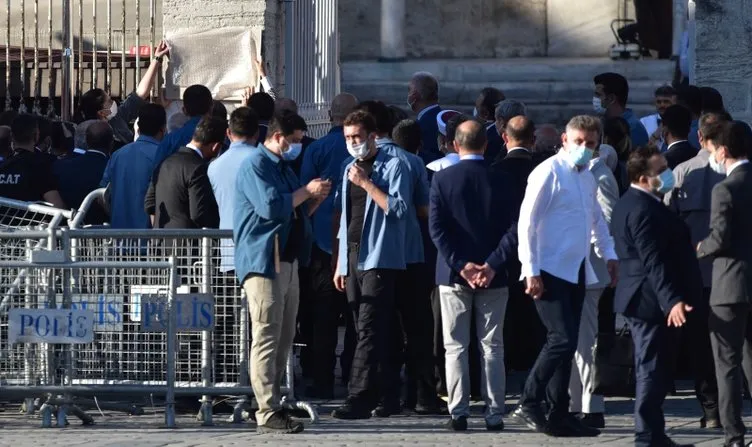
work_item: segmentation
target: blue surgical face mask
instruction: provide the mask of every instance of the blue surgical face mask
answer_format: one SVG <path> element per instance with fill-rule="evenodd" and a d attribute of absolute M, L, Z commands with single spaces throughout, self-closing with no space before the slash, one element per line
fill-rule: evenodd
<path fill-rule="evenodd" d="M 659 185 L 655 191 L 660 194 L 666 194 L 673 190 L 675 185 L 675 176 L 673 172 L 669 167 L 658 175 Z"/>
<path fill-rule="evenodd" d="M 282 153 L 282 159 L 286 161 L 293 161 L 299 156 L 302 151 L 302 143 L 290 143 L 288 150 Z"/>
<path fill-rule="evenodd" d="M 575 165 L 579 167 L 583 167 L 587 165 L 591 160 L 593 158 L 594 150 L 582 145 L 571 144 L 568 151 L 568 155 L 570 159 Z"/>

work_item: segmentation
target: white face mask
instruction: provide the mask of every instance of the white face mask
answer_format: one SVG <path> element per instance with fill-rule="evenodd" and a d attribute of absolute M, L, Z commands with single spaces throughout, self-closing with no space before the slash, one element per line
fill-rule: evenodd
<path fill-rule="evenodd" d="M 354 145 L 348 142 L 347 147 L 348 152 L 353 158 L 362 160 L 369 152 L 369 149 L 366 141 L 362 142 L 362 143 Z"/>
<path fill-rule="evenodd" d="M 110 113 L 107 118 L 108 121 L 113 119 L 117 114 L 118 110 L 118 106 L 116 102 L 114 100 L 110 108 Z"/>
<path fill-rule="evenodd" d="M 473 117 L 477 117 L 478 115 L 478 111 L 476 107 L 474 107 L 473 112 Z"/>
<path fill-rule="evenodd" d="M 606 110 L 603 106 L 600 98 L 596 96 L 594 96 L 592 100 L 592 104 L 593 110 L 595 113 L 600 115 L 605 114 Z"/>
<path fill-rule="evenodd" d="M 716 159 L 715 153 L 711 153 L 709 157 L 709 164 L 712 170 L 717 173 L 722 175 L 726 175 L 726 170 L 725 161 L 718 162 Z"/>

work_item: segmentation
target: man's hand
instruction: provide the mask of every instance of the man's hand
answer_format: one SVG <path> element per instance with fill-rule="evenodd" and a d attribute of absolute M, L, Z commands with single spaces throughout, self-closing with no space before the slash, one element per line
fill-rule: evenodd
<path fill-rule="evenodd" d="M 669 314 L 667 320 L 668 326 L 681 327 L 686 321 L 686 314 L 692 311 L 692 307 L 680 301 L 674 305 Z"/>
<path fill-rule="evenodd" d="M 607 260 L 607 266 L 608 272 L 611 280 L 610 287 L 615 287 L 618 281 L 619 277 L 618 266 L 618 260 Z"/>
<path fill-rule="evenodd" d="M 526 293 L 536 300 L 541 298 L 545 290 L 541 276 L 535 276 L 526 278 Z"/>
<path fill-rule="evenodd" d="M 241 95 L 241 106 L 246 107 L 248 107 L 250 97 L 255 93 L 255 88 L 251 86 L 250 87 L 246 87 L 242 94 Z"/>
<path fill-rule="evenodd" d="M 346 277 L 335 273 L 333 280 L 336 289 L 340 292 L 345 292 L 346 282 Z"/>
<path fill-rule="evenodd" d="M 318 178 L 310 181 L 305 187 L 311 197 L 315 199 L 318 199 L 327 197 L 331 191 L 331 181 Z"/>
<path fill-rule="evenodd" d="M 459 273 L 462 278 L 466 280 L 470 287 L 474 289 L 478 287 L 477 283 L 479 276 L 483 271 L 483 266 L 474 263 L 468 262 Z"/>
<path fill-rule="evenodd" d="M 486 288 L 490 285 L 494 278 L 496 273 L 494 269 L 487 263 L 482 266 L 480 271 L 476 274 L 476 278 L 475 282 L 478 287 Z"/>
<path fill-rule="evenodd" d="M 266 74 L 265 65 L 263 61 L 259 59 L 254 59 L 254 65 L 260 78 L 262 78 L 266 77 Z"/>
<path fill-rule="evenodd" d="M 369 181 L 369 177 L 366 174 L 364 170 L 360 167 L 354 164 L 352 165 L 348 171 L 348 177 L 349 181 L 359 187 L 364 188 L 365 184 Z"/>
<path fill-rule="evenodd" d="M 154 57 L 159 58 L 165 56 L 169 57 L 169 48 L 165 41 L 160 41 L 154 52 Z"/>

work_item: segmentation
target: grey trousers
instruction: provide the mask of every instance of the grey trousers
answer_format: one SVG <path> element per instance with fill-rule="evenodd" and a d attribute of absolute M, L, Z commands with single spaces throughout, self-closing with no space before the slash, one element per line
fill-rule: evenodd
<path fill-rule="evenodd" d="M 598 331 L 598 303 L 604 289 L 587 289 L 583 305 L 579 330 L 577 350 L 575 355 L 569 388 L 571 400 L 570 405 L 570 411 L 586 413 L 604 413 L 605 405 L 603 396 L 592 394 L 591 390 L 593 385 L 593 349 Z"/>
<path fill-rule="evenodd" d="M 487 408 L 485 418 L 488 425 L 496 425 L 501 421 L 504 413 L 506 379 L 504 361 L 503 327 L 508 297 L 508 288 L 486 289 L 473 289 L 456 284 L 452 286 L 439 286 L 443 335 L 445 349 L 447 390 L 449 395 L 448 408 L 452 418 L 456 419 L 462 416 L 469 416 L 470 385 L 468 351 L 471 337 L 470 330 L 471 318 L 475 318 L 481 354 L 481 390 Z"/>

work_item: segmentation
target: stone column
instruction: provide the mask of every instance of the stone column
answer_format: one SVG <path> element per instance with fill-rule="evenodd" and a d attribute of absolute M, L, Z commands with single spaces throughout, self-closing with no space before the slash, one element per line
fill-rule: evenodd
<path fill-rule="evenodd" d="M 695 17 L 695 84 L 699 86 L 709 86 L 717 89 L 723 96 L 726 107 L 735 119 L 740 119 L 752 122 L 752 31 L 752 3 L 748 0 L 704 0 L 696 2 Z"/>
<path fill-rule="evenodd" d="M 405 22 L 405 0 L 381 0 L 381 61 L 397 61 L 404 60 L 406 56 L 405 47 L 405 34 L 404 30 Z"/>

